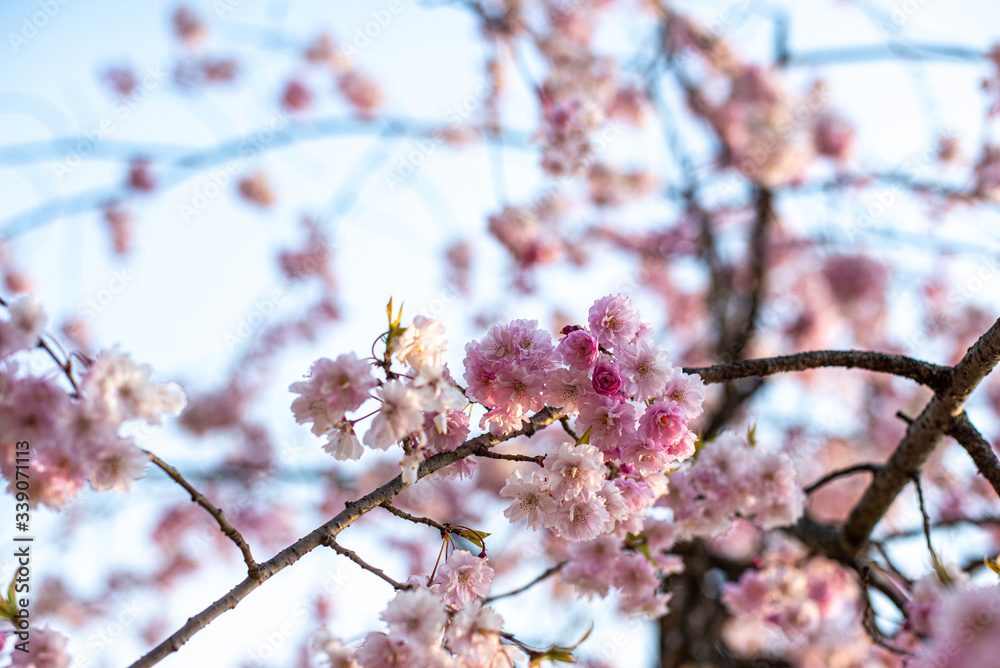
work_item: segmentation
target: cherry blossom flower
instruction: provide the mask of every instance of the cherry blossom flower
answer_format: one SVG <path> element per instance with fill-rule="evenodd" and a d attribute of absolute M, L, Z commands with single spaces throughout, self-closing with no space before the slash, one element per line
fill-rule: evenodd
<path fill-rule="evenodd" d="M 557 349 L 562 359 L 568 366 L 583 369 L 588 369 L 594 366 L 597 361 L 599 354 L 598 342 L 591 334 L 582 328 L 578 327 L 567 333 L 559 342 Z"/>
<path fill-rule="evenodd" d="M 430 646 L 440 641 L 448 616 L 441 601 L 425 588 L 418 587 L 410 590 L 400 591 L 381 614 L 380 618 L 388 624 L 392 637 L 399 637 L 418 645 Z"/>
<path fill-rule="evenodd" d="M 611 362 L 598 362 L 594 369 L 592 379 L 592 384 L 594 389 L 598 394 L 608 396 L 616 394 L 622 387 L 624 383 L 624 379 L 618 366 Z"/>
<path fill-rule="evenodd" d="M 377 390 L 382 401 L 382 405 L 363 439 L 364 444 L 374 448 L 385 450 L 409 434 L 422 429 L 423 417 L 421 410 L 425 407 L 421 393 L 397 380 L 391 380 Z"/>
<path fill-rule="evenodd" d="M 29 652 L 14 651 L 11 655 L 12 662 L 9 668 L 69 668 L 72 660 L 66 649 L 68 639 L 62 634 L 45 626 L 32 628 Z"/>
<path fill-rule="evenodd" d="M 639 332 L 640 322 L 638 313 L 632 309 L 631 300 L 623 295 L 619 294 L 598 299 L 589 311 L 589 323 L 591 331 L 601 346 L 617 350 L 626 346 L 633 341 Z"/>
<path fill-rule="evenodd" d="M 505 485 L 499 492 L 501 497 L 514 499 L 504 513 L 511 523 L 516 523 L 523 519 L 527 519 L 527 523 L 530 528 L 537 530 L 552 523 L 558 504 L 544 485 L 544 480 L 533 473 L 529 479 L 525 480 L 521 471 L 517 469 L 507 480 Z"/>
<path fill-rule="evenodd" d="M 421 316 L 417 316 L 410 327 L 406 328 L 394 345 L 395 354 L 401 362 L 406 363 L 419 372 L 424 366 L 440 367 L 442 355 L 447 350 L 447 341 L 445 337 L 443 325 L 438 321 Z"/>
<path fill-rule="evenodd" d="M 358 409 L 370 396 L 370 392 L 378 383 L 371 374 L 371 366 L 358 358 L 353 352 L 338 356 L 335 361 L 323 357 L 313 363 L 308 380 L 294 383 L 289 387 L 289 391 L 301 395 L 292 402 L 292 410 L 298 424 L 313 422 L 312 432 L 317 435 L 325 434 L 342 421 L 346 413 Z"/>
<path fill-rule="evenodd" d="M 34 348 L 37 344 L 46 324 L 46 317 L 39 302 L 30 294 L 21 294 L 8 305 L 9 320 L 0 321 L 0 357 L 6 356 L 16 351 Z"/>
<path fill-rule="evenodd" d="M 350 658 L 352 650 L 346 647 L 341 640 L 331 635 L 327 628 L 323 627 L 314 635 L 311 645 L 312 649 L 322 655 L 323 664 L 325 668 L 359 668 L 358 664 Z"/>
<path fill-rule="evenodd" d="M 491 607 L 483 607 L 479 601 L 474 601 L 453 616 L 446 632 L 447 644 L 449 649 L 457 658 L 462 666 L 491 668 L 495 666 L 514 665 L 514 660 L 523 660 L 525 656 L 516 648 L 509 645 L 501 645 L 500 634 L 502 630 L 503 620 Z"/>
<path fill-rule="evenodd" d="M 542 393 L 542 399 L 545 404 L 563 409 L 569 413 L 575 413 L 579 411 L 583 400 L 593 390 L 592 381 L 585 370 L 578 370 L 561 368 L 554 371 L 548 376 L 545 388 Z"/>
<path fill-rule="evenodd" d="M 555 453 L 546 457 L 545 470 L 548 475 L 550 492 L 555 499 L 562 500 L 592 497 L 602 486 L 606 469 L 602 452 L 595 447 L 587 444 L 574 445 L 570 444 L 561 444 Z"/>
<path fill-rule="evenodd" d="M 487 595 L 495 573 L 485 559 L 476 556 L 465 550 L 456 550 L 450 554 L 444 564 L 440 567 L 436 577 L 431 586 L 431 591 L 447 605 L 459 611 L 476 598 Z"/>
<path fill-rule="evenodd" d="M 146 364 L 135 364 L 129 354 L 113 349 L 100 352 L 94 362 L 83 374 L 82 391 L 101 400 L 111 419 L 121 421 L 139 418 L 151 425 L 160 425 L 164 414 L 178 415 L 187 402 L 184 392 L 176 383 L 157 384 L 152 382 L 152 368 Z"/>
<path fill-rule="evenodd" d="M 703 380 L 696 374 L 688 374 L 678 371 L 667 383 L 662 393 L 665 398 L 681 406 L 691 421 L 703 413 L 702 405 L 705 398 L 705 388 Z"/>
<path fill-rule="evenodd" d="M 359 459 L 363 453 L 363 448 L 354 431 L 353 424 L 349 422 L 343 421 L 333 425 L 333 429 L 329 432 L 327 443 L 323 446 L 323 450 L 332 455 L 339 461 Z"/>
<path fill-rule="evenodd" d="M 594 539 L 603 533 L 611 517 L 598 497 L 593 496 L 585 499 L 574 498 L 561 505 L 555 519 L 555 527 L 560 535 L 571 541 L 586 541 Z"/>
<path fill-rule="evenodd" d="M 659 400 L 648 406 L 643 414 L 639 419 L 637 433 L 641 438 L 650 439 L 655 443 L 668 448 L 679 441 L 687 429 L 687 414 L 679 405 L 671 401 Z"/>
<path fill-rule="evenodd" d="M 673 376 L 673 368 L 660 348 L 647 339 L 639 339 L 635 345 L 625 347 L 618 351 L 618 358 L 625 376 L 623 389 L 626 395 L 640 401 L 659 397 Z"/>
<path fill-rule="evenodd" d="M 578 427 L 582 431 L 591 430 L 590 443 L 606 452 L 610 452 L 621 446 L 634 440 L 636 432 L 636 424 L 635 409 L 632 404 L 609 397 L 591 394 L 582 403 L 577 419 Z"/>

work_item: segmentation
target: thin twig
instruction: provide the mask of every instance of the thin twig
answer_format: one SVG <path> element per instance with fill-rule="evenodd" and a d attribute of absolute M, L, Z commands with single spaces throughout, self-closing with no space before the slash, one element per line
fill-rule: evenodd
<path fill-rule="evenodd" d="M 381 569 L 365 562 L 356 552 L 342 546 L 331 537 L 322 543 L 331 548 L 340 555 L 345 556 L 357 564 L 364 569 L 372 573 L 385 581 L 398 591 L 412 588 L 412 585 L 398 582 L 389 576 Z"/>
<path fill-rule="evenodd" d="M 516 453 L 500 453 L 489 451 L 478 456 L 485 458 L 518 462 L 531 462 L 541 466 L 544 460 L 544 455 L 533 456 Z"/>
<path fill-rule="evenodd" d="M 926 545 L 932 559 L 932 563 L 936 565 L 940 562 L 933 547 L 931 539 L 931 530 L 930 519 L 926 508 L 925 501 L 919 474 L 919 472 L 912 477 L 917 492 L 919 508 L 922 517 L 923 531 Z"/>
<path fill-rule="evenodd" d="M 436 528 L 444 535 L 451 533 L 450 528 L 446 525 L 428 518 L 412 515 L 394 506 L 388 501 L 381 504 L 381 507 L 396 516 L 414 523 L 424 524 Z"/>
<path fill-rule="evenodd" d="M 210 502 L 202 493 L 195 488 L 173 467 L 151 452 L 143 450 L 150 460 L 190 494 L 192 501 L 203 507 L 214 517 L 223 533 L 233 541 L 240 550 L 247 566 L 249 578 L 258 578 L 260 574 L 259 566 L 252 557 L 250 548 L 242 534 L 225 518 L 223 511 Z"/>
<path fill-rule="evenodd" d="M 839 478 L 862 472 L 876 473 L 882 466 L 874 463 L 862 463 L 834 471 L 824 476 L 804 489 L 804 491 L 807 495 L 812 493 L 823 486 Z"/>
<path fill-rule="evenodd" d="M 564 430 L 575 442 L 579 442 L 579 437 L 569 424 L 569 418 L 566 416 L 559 420 Z"/>
<path fill-rule="evenodd" d="M 500 599 L 511 597 L 520 594 L 548 578 L 562 569 L 568 562 L 564 561 L 550 567 L 528 583 L 516 589 L 500 594 L 488 597 L 483 600 L 484 605 Z"/>
<path fill-rule="evenodd" d="M 861 587 L 865 608 L 862 616 L 863 626 L 873 643 L 888 651 L 901 656 L 910 657 L 914 655 L 907 651 L 893 646 L 888 643 L 882 632 L 878 629 L 869 591 L 871 584 L 871 578 L 870 567 L 864 566 L 860 574 L 861 578 Z"/>

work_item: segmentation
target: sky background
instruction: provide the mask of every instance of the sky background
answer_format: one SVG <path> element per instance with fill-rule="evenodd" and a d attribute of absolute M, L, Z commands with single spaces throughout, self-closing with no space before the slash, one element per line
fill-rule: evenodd
<path fill-rule="evenodd" d="M 136 251 L 123 260 L 113 256 L 98 212 L 77 213 L 78 204 L 116 192 L 124 176 L 123 156 L 142 146 L 165 152 L 212 147 L 276 123 L 295 137 L 316 131 L 310 122 L 276 116 L 275 104 L 290 73 L 296 72 L 297 46 L 325 30 L 345 42 L 389 2 L 241 2 L 220 17 L 213 2 L 190 4 L 209 22 L 211 44 L 240 59 L 241 84 L 187 96 L 171 83 L 171 63 L 180 51 L 169 29 L 174 2 L 4 0 L 0 7 L 0 233 L 11 236 L 16 263 L 28 272 L 53 322 L 86 314 L 86 302 L 122 285 L 91 322 L 98 346 L 120 345 L 138 360 L 153 364 L 159 378 L 203 388 L 222 378 L 231 364 L 231 341 L 242 320 L 277 300 L 273 318 L 290 315 L 306 301 L 282 282 L 273 259 L 275 247 L 299 240 L 301 215 L 318 216 L 332 236 L 344 320 L 313 346 L 294 348 L 283 355 L 264 403 L 292 467 L 319 460 L 318 442 L 291 419 L 287 389 L 318 355 L 367 350 L 382 327 L 388 296 L 406 302 L 406 317 L 428 312 L 444 321 L 452 338 L 451 367 L 461 369 L 461 342 L 483 334 L 469 323 L 470 307 L 444 286 L 440 248 L 463 234 L 476 237 L 476 289 L 492 313 L 545 319 L 554 305 L 579 320 L 594 299 L 616 289 L 630 269 L 614 259 L 584 279 L 567 269 L 544 269 L 545 294 L 531 297 L 512 295 L 503 282 L 503 254 L 483 237 L 487 217 L 501 202 L 487 149 L 456 150 L 438 145 L 414 175 L 395 187 L 387 178 L 418 146 L 408 139 L 380 140 L 369 133 L 295 142 L 278 149 L 259 135 L 263 150 L 239 164 L 240 176 L 265 168 L 279 193 L 278 205 L 265 213 L 226 193 L 195 216 L 186 218 L 181 207 L 211 186 L 212 168 L 158 172 L 164 188 L 137 206 Z M 967 63 L 934 63 L 915 68 L 888 62 L 792 70 L 788 87 L 804 86 L 822 72 L 838 109 L 859 126 L 860 162 L 896 168 L 924 159 L 933 133 L 951 132 L 970 147 L 984 134 L 978 82 L 987 70 Z M 441 123 L 459 105 L 476 105 L 483 51 L 475 24 L 464 11 L 400 0 L 401 11 L 353 58 L 384 86 L 386 115 Z M 224 615 L 162 666 L 192 665 L 192 657 L 215 657 L 226 666 L 248 659 L 321 581 L 337 580 L 344 638 L 370 630 L 390 590 L 343 560 L 312 554 Z M 132 496 L 86 494 L 78 503 L 95 522 L 71 544 L 54 534 L 37 544 L 36 573 L 64 571 L 84 593 L 114 560 L 142 560 L 149 547 L 133 540 L 161 494 L 178 493 L 154 471 Z M 998 37 L 1000 6 L 996 2 L 897 1 L 866 5 L 903 18 L 892 38 L 988 49 Z M 791 52 L 887 42 L 868 14 L 845 2 L 779 2 L 791 15 Z M 746 2 L 678 3 L 764 62 L 771 52 L 771 23 L 757 16 L 740 21 Z M 503 149 L 503 190 L 511 202 L 527 201 L 541 189 L 536 150 L 528 145 Z M 181 621 L 235 583 L 234 561 L 179 594 L 175 617 Z M 206 443 L 185 441 L 169 426 L 163 433 L 142 434 L 140 442 L 182 468 L 199 465 Z M 99 665 L 122 665 L 138 656 L 139 647 L 125 640 L 105 652 L 98 629 L 74 636 L 71 650 Z M 103 70 L 126 64 L 147 75 L 140 99 L 122 108 L 99 81 Z M 504 110 L 507 127 L 530 133 L 535 111 L 530 92 L 515 80 Z M 602 28 L 601 45 L 615 52 L 642 41 L 633 18 L 624 12 Z M 641 164 L 657 164 L 665 149 L 641 136 L 626 136 L 609 149 Z M 69 167 L 72 154 L 52 142 L 97 133 L 97 157 Z M 630 641 L 615 647 L 616 656 L 649 657 L 650 628 L 628 623 Z M 927 255 L 891 247 L 875 235 L 861 241 L 924 272 Z M 961 246 L 974 271 L 981 257 L 997 257 L 997 235 L 984 231 L 976 248 Z M 893 210 L 893 222 L 919 239 L 921 218 L 905 204 Z M 552 623 L 570 641 L 595 610 Z M 957 239 L 967 239 L 982 223 L 973 215 L 949 228 Z M 316 494 L 293 484 L 269 492 L 304 501 Z M 321 118 L 343 115 L 346 110 L 328 97 L 315 114 Z M 615 626 L 595 629 L 594 648 L 614 642 Z M 59 8 L 34 32 L 25 28 L 46 5 Z M 38 223 L 37 206 L 67 211 Z M 816 201 L 789 202 L 806 219 Z M 533 594 L 519 601 L 525 610 L 545 603 Z M 281 641 L 278 655 L 287 666 L 292 642 Z M 834 220 L 858 213 L 832 206 Z M 2 498 L 0 518 L 13 509 L 10 497 Z M 361 534 L 351 547 L 374 549 Z M 516 628 L 514 606 L 500 609 Z M 59 524 L 43 514 L 40 531 Z M 654 302 L 645 302 L 645 312 L 655 319 Z M 139 605 L 159 605 L 156 595 Z"/>

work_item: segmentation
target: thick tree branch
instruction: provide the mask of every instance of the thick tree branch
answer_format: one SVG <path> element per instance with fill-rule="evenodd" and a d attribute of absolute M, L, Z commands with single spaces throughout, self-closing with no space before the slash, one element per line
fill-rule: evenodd
<path fill-rule="evenodd" d="M 390 481 L 356 501 L 348 503 L 342 512 L 283 550 L 270 560 L 261 564 L 255 577 L 248 577 L 225 595 L 191 618 L 176 632 L 130 666 L 130 668 L 149 668 L 177 650 L 195 634 L 221 614 L 235 607 L 239 602 L 276 573 L 293 564 L 310 551 L 330 540 L 371 510 L 390 501 L 405 488 L 402 477 L 398 475 Z M 422 478 L 463 458 L 481 453 L 498 444 L 517 436 L 530 435 L 560 419 L 563 415 L 555 409 L 545 408 L 534 416 L 524 427 L 504 436 L 485 434 L 469 440 L 454 451 L 436 454 L 422 462 L 418 471 L 418 478 Z"/>
<path fill-rule="evenodd" d="M 844 556 L 850 557 L 856 554 L 906 484 L 917 474 L 929 455 L 963 412 L 963 406 L 968 396 L 1000 360 L 1000 319 L 969 350 L 962 360 L 951 370 L 945 387 L 935 388 L 936 394 L 913 423 L 909 425 L 905 436 L 884 467 L 874 475 L 871 483 L 845 523 L 841 537 L 840 548 Z"/>
<path fill-rule="evenodd" d="M 890 374 L 910 379 L 933 389 L 944 388 L 950 372 L 947 367 L 893 354 L 856 350 L 834 351 L 814 351 L 770 358 L 762 358 L 715 365 L 708 367 L 686 367 L 682 369 L 686 374 L 697 373 L 707 384 L 728 382 L 747 377 L 763 377 L 779 373 L 792 372 L 825 367 L 854 368 Z"/>

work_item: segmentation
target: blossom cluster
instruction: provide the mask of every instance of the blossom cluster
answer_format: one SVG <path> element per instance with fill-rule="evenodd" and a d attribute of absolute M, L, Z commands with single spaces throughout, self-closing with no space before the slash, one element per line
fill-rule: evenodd
<path fill-rule="evenodd" d="M 737 515 L 751 521 L 760 528 L 769 529 L 792 524 L 803 515 L 805 495 L 796 480 L 797 472 L 790 458 L 780 452 L 757 452 L 747 439 L 731 432 L 725 432 L 701 448 L 692 464 L 671 476 L 667 504 L 671 509 L 680 534 L 683 538 L 712 537 L 728 529 Z"/>
<path fill-rule="evenodd" d="M 763 655 L 780 657 L 791 665 L 812 667 L 829 666 L 880 666 L 898 668 L 904 665 L 902 657 L 878 646 L 862 628 L 861 620 L 862 610 L 860 591 L 856 578 L 838 564 L 828 559 L 818 557 L 803 561 L 801 551 L 789 545 L 784 555 L 780 547 L 767 556 L 768 564 L 759 570 L 751 569 L 744 572 L 738 582 L 725 584 L 722 600 L 733 616 L 725 625 L 723 634 L 729 647 L 746 657 Z M 905 642 L 902 633 L 895 642 Z"/>
<path fill-rule="evenodd" d="M 916 668 L 951 668 L 994 665 L 1000 649 L 1000 585 L 974 587 L 969 584 L 968 576 L 957 567 L 933 572 L 917 581 L 913 588 L 913 596 L 907 608 L 907 618 L 913 631 L 930 637 L 912 664 Z"/>
<path fill-rule="evenodd" d="M 18 464 L 16 443 L 26 441 L 30 444 L 28 462 L 31 478 L 30 502 L 58 509 L 73 499 L 87 482 L 96 491 L 115 490 L 130 491 L 133 481 L 143 474 L 147 458 L 130 437 L 118 433 L 123 423 L 138 419 L 150 425 L 160 425 L 164 415 L 177 415 L 186 404 L 185 393 L 176 383 L 154 383 L 150 365 L 135 363 L 130 356 L 116 348 L 100 352 L 80 374 L 79 392 L 71 395 L 53 377 L 31 375 L 15 358 L 15 354 L 35 348 L 45 324 L 45 317 L 32 297 L 22 296 L 10 304 L 10 318 L 0 323 L 0 470 L 8 481 L 8 491 L 14 491 L 16 468 Z"/>
<path fill-rule="evenodd" d="M 658 554 L 650 551 L 648 556 L 642 552 L 625 550 L 621 541 L 605 536 L 589 542 L 570 544 L 567 565 L 561 570 L 562 582 L 572 585 L 578 592 L 587 596 L 607 597 L 613 588 L 620 592 L 619 607 L 625 614 L 653 618 L 666 614 L 670 594 L 659 591 L 663 577 L 683 571 L 683 561 L 678 555 Z"/>
<path fill-rule="evenodd" d="M 752 615 L 777 628 L 789 639 L 802 638 L 817 631 L 821 625 L 853 605 L 858 599 L 857 586 L 849 574 L 832 561 L 820 557 L 809 561 L 803 567 L 780 563 L 770 565 L 762 570 L 746 570 L 737 583 L 726 583 L 722 600 L 737 619 Z"/>
<path fill-rule="evenodd" d="M 524 518 L 533 529 L 546 528 L 571 541 L 587 541 L 612 532 L 620 537 L 642 530 L 641 512 L 666 491 L 665 473 L 676 463 L 693 455 L 696 436 L 688 427 L 689 420 L 700 415 L 704 393 L 700 378 L 676 372 L 661 349 L 650 339 L 651 327 L 641 319 L 628 298 L 619 294 L 599 299 L 589 311 L 588 326 L 566 326 L 557 345 L 534 321 L 519 320 L 492 328 L 482 340 L 467 345 L 465 364 L 468 396 L 488 408 L 480 424 L 502 434 L 520 426 L 533 413 L 548 404 L 575 418 L 576 429 L 585 436 L 576 444 L 562 444 L 546 455 L 540 472 L 515 472 L 500 493 L 513 501 L 504 514 L 514 523 Z"/>
<path fill-rule="evenodd" d="M 324 449 L 339 460 L 360 459 L 364 449 L 354 430 L 355 424 L 363 418 L 348 419 L 347 414 L 357 410 L 370 398 L 381 402 L 370 427 L 363 437 L 363 444 L 374 449 L 385 450 L 397 443 L 403 443 L 404 457 L 401 463 L 404 478 L 409 485 L 416 481 L 419 464 L 429 455 L 453 449 L 464 441 L 469 431 L 469 418 L 461 409 L 468 403 L 441 358 L 447 347 L 443 326 L 437 321 L 418 315 L 411 326 L 394 332 L 388 344 L 396 357 L 408 367 L 407 373 L 399 374 L 387 369 L 387 381 L 379 381 L 372 374 L 373 360 L 361 360 L 353 353 L 342 354 L 335 359 L 322 358 L 313 363 L 308 379 L 293 383 L 289 389 L 299 395 L 292 403 L 293 414 L 299 424 L 312 423 L 313 434 L 328 437 Z M 472 473 L 467 466 L 455 470 L 460 474 Z"/>
<path fill-rule="evenodd" d="M 463 550 L 455 550 L 430 582 L 421 582 L 419 578 L 411 578 L 408 588 L 399 591 L 380 616 L 388 628 L 388 632 L 370 632 L 360 647 L 353 652 L 326 632 L 320 634 L 313 646 L 320 651 L 329 665 L 351 668 L 385 668 L 407 666 L 488 668 L 492 666 L 513 665 L 513 660 L 524 658 L 516 646 L 500 642 L 503 620 L 492 608 L 483 605 L 479 598 L 489 592 L 493 571 L 484 559 Z"/>

